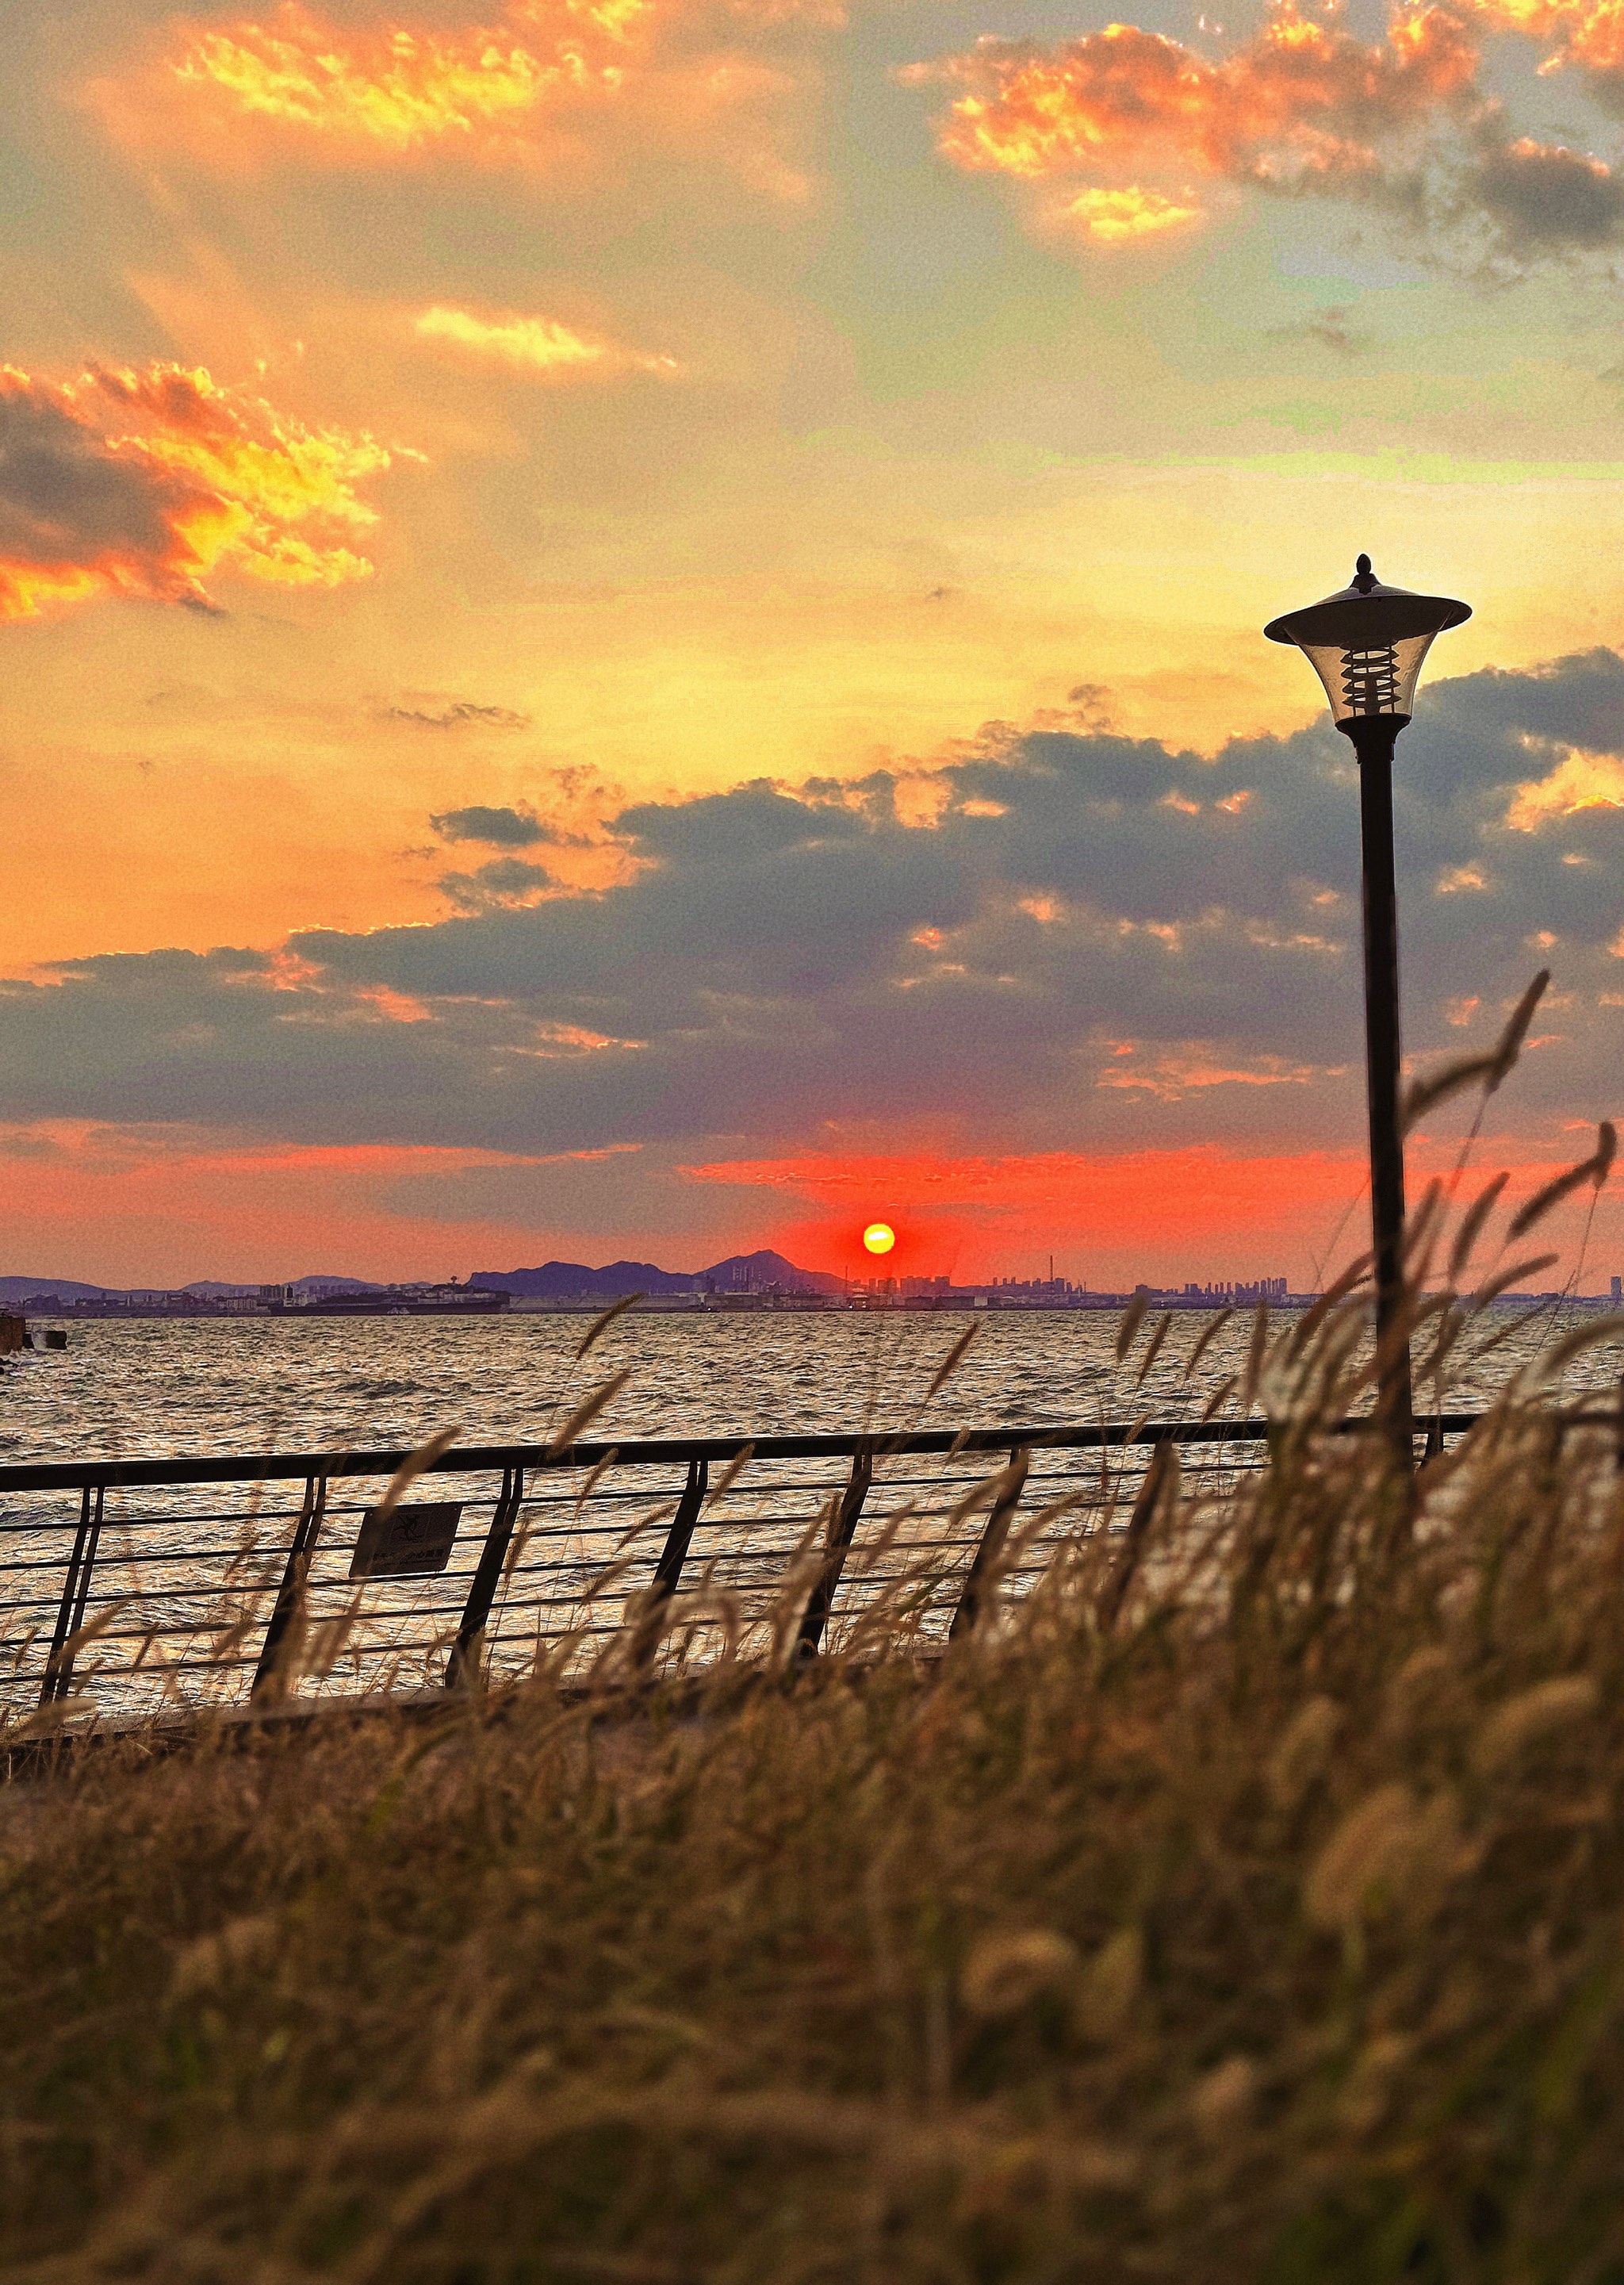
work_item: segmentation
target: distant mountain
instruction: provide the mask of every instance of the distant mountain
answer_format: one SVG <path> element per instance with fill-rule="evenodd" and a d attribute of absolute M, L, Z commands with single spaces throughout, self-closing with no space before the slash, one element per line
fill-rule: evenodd
<path fill-rule="evenodd" d="M 475 1272 L 467 1282 L 476 1287 L 509 1293 L 517 1298 L 559 1300 L 599 1297 L 608 1300 L 635 1292 L 655 1295 L 681 1294 L 706 1289 L 726 1292 L 777 1285 L 783 1289 L 833 1294 L 843 1290 L 840 1277 L 800 1268 L 774 1251 L 765 1249 L 746 1255 L 735 1255 L 695 1273 L 671 1273 L 649 1263 L 621 1260 L 599 1268 L 556 1260 L 530 1268 Z"/>
<path fill-rule="evenodd" d="M 697 1272 L 671 1272 L 647 1262 L 620 1260 L 600 1267 L 556 1260 L 506 1272 L 476 1272 L 467 1280 L 472 1286 L 527 1299 L 567 1300 L 597 1297 L 610 1300 L 633 1292 L 669 1297 L 704 1290 L 733 1292 L 776 1286 L 783 1290 L 838 1294 L 843 1282 L 837 1276 L 801 1268 L 773 1250 L 766 1249 L 729 1257 Z M 0 1309 L 12 1309 L 35 1297 L 53 1294 L 62 1300 L 114 1298 L 128 1291 L 51 1277 L 0 1276 Z M 335 1293 L 366 1293 L 385 1290 L 374 1283 L 349 1277 L 311 1274 L 286 1282 L 303 1293 L 318 1289 Z M 200 1280 L 177 1290 L 201 1300 L 257 1293 L 256 1284 Z"/>
<path fill-rule="evenodd" d="M 694 1292 L 699 1280 L 691 1275 L 666 1272 L 651 1264 L 623 1260 L 595 1268 L 582 1264 L 552 1260 L 537 1267 L 506 1272 L 474 1272 L 468 1284 L 484 1290 L 507 1292 L 515 1297 L 556 1300 L 596 1296 L 611 1299 L 635 1292 L 669 1294 Z"/>
<path fill-rule="evenodd" d="M 54 1295 L 60 1300 L 117 1298 L 130 1292 L 177 1291 L 202 1300 L 258 1294 L 260 1284 L 204 1280 L 195 1281 L 179 1289 L 164 1289 L 145 1285 L 133 1289 L 116 1289 L 59 1277 L 0 1276 L 0 1309 L 14 1308 L 18 1304 L 38 1296 Z M 385 1290 L 373 1283 L 337 1276 L 310 1275 L 287 1282 L 302 1292 L 315 1289 L 335 1292 L 366 1292 Z"/>
<path fill-rule="evenodd" d="M 18 1303 L 39 1294 L 53 1294 L 63 1300 L 99 1298 L 110 1289 L 63 1278 L 18 1276 L 0 1276 L 0 1307 L 14 1307 Z"/>

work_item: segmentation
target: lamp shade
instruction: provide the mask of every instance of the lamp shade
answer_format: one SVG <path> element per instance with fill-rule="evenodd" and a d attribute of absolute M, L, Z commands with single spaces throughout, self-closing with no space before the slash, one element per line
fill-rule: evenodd
<path fill-rule="evenodd" d="M 1298 646 L 1314 667 L 1325 688 L 1338 727 L 1363 719 L 1386 719 L 1400 725 L 1409 720 L 1422 664 L 1435 635 L 1470 618 L 1470 606 L 1453 599 L 1419 594 L 1385 585 L 1374 578 L 1369 556 L 1359 556 L 1353 585 L 1334 595 L 1271 621 L 1264 631 L 1268 640 Z"/>

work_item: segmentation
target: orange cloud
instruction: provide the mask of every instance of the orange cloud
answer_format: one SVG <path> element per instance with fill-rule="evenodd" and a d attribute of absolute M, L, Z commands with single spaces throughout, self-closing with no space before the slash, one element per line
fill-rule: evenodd
<path fill-rule="evenodd" d="M 1138 185 L 1119 188 L 1091 187 L 1068 204 L 1066 214 L 1081 224 L 1087 235 L 1096 243 L 1112 245 L 1165 233 L 1201 219 L 1203 210 L 1196 204 L 1182 204 Z"/>
<path fill-rule="evenodd" d="M 613 90 L 619 77 L 615 55 L 647 7 L 648 0 L 607 0 L 596 7 L 566 0 L 549 25 L 542 7 L 514 8 L 507 29 L 473 27 L 456 35 L 434 34 L 388 24 L 349 34 L 328 24 L 288 0 L 269 26 L 243 20 L 224 30 L 200 28 L 185 36 L 169 68 L 182 85 L 220 99 L 227 108 L 326 137 L 376 143 L 400 153 L 446 137 L 471 138 L 513 129 L 555 93 L 594 84 Z"/>
<path fill-rule="evenodd" d="M 1377 174 L 1386 148 L 1471 90 L 1479 56 L 1461 15 L 1438 4 L 1411 8 L 1397 16 L 1385 42 L 1369 45 L 1281 0 L 1256 35 L 1221 60 L 1211 60 L 1173 39 L 1120 23 L 1048 49 L 993 38 L 909 78 L 945 78 L 965 89 L 938 129 L 940 149 L 959 166 L 1034 179 L 1069 173 L 1139 175 L 1159 165 L 1217 178 L 1255 183 L 1350 182 Z M 1072 210 L 1102 243 L 1122 242 L 1193 221 L 1199 209 L 1132 183 L 1080 199 Z"/>
<path fill-rule="evenodd" d="M 206 371 L 156 363 L 144 371 L 95 367 L 71 381 L 52 381 L 0 366 L 0 620 L 35 616 L 43 609 L 112 593 L 208 607 L 202 577 L 215 569 L 231 569 L 275 585 L 333 586 L 371 575 L 372 566 L 357 544 L 377 518 L 357 488 L 390 466 L 392 452 L 370 436 L 304 427 L 247 393 L 218 385 Z"/>
<path fill-rule="evenodd" d="M 1345 1066 L 1324 1067 L 1291 1062 L 1278 1056 L 1262 1056 L 1247 1066 L 1224 1063 L 1203 1052 L 1166 1052 L 1139 1062 L 1134 1042 L 1119 1043 L 1115 1055 L 1123 1059 L 1105 1065 L 1095 1082 L 1101 1088 L 1147 1093 L 1162 1101 L 1176 1102 L 1190 1092 L 1219 1087 L 1237 1085 L 1256 1088 L 1310 1084 L 1322 1077 L 1338 1075 Z"/>
<path fill-rule="evenodd" d="M 1497 29 L 1511 30 L 1549 43 L 1552 51 L 1540 67 L 1548 74 L 1568 63 L 1601 75 L 1615 73 L 1624 65 L 1624 12 L 1615 0 L 1478 0 L 1477 13 L 1485 23 Z"/>
<path fill-rule="evenodd" d="M 531 165 L 562 154 L 580 158 L 582 114 L 624 109 L 635 96 L 638 131 L 691 146 L 718 137 L 726 161 L 775 198 L 805 197 L 805 177 L 781 157 L 762 116 L 793 88 L 796 79 L 739 51 L 733 17 L 769 31 L 800 17 L 815 27 L 832 20 L 819 0 L 509 0 L 495 23 L 444 27 L 381 19 L 352 27 L 287 0 L 264 20 L 171 24 L 167 43 L 133 72 L 94 82 L 90 98 L 120 140 L 169 155 L 178 150 L 224 171 L 256 164 L 271 142 L 340 164 L 404 162 L 446 152 L 480 163 Z M 720 20 L 720 43 L 710 47 L 703 35 Z"/>
<path fill-rule="evenodd" d="M 631 351 L 605 342 L 588 339 L 554 319 L 509 314 L 489 319 L 451 306 L 435 305 L 418 315 L 412 327 L 418 337 L 522 370 L 553 375 L 590 366 L 605 370 L 634 369 L 673 375 L 679 369 L 674 358 Z"/>
<path fill-rule="evenodd" d="M 1458 17 L 1434 6 L 1400 20 L 1386 44 L 1368 45 L 1283 5 L 1248 44 L 1215 64 L 1165 36 L 1117 24 L 1048 52 L 989 41 L 945 67 L 975 90 L 954 105 L 941 136 L 942 147 L 962 165 L 1037 176 L 1164 147 L 1210 175 L 1245 177 L 1297 167 L 1310 172 L 1363 170 L 1376 164 L 1375 144 L 1396 128 L 1426 117 L 1440 101 L 1471 84 L 1478 56 Z"/>
<path fill-rule="evenodd" d="M 1624 761 L 1614 756 L 1573 750 L 1566 752 L 1544 778 L 1519 785 L 1506 813 L 1505 823 L 1514 830 L 1532 833 L 1549 820 L 1566 818 L 1586 809 L 1624 807 Z"/>
<path fill-rule="evenodd" d="M 1478 83 L 1480 35 L 1509 32 L 1550 43 L 1542 72 L 1572 62 L 1602 82 L 1624 74 L 1624 0 L 1396 0 L 1385 40 L 1366 44 L 1337 27 L 1338 0 L 1311 18 L 1296 0 L 1271 0 L 1262 27 L 1227 55 L 1214 59 L 1169 37 L 1120 22 L 1052 48 L 988 36 L 967 52 L 903 74 L 909 81 L 945 80 L 962 90 L 938 127 L 939 149 L 965 169 L 1001 172 L 1028 182 L 1091 175 L 1101 179 L 1045 216 L 1104 247 L 1138 243 L 1201 218 L 1189 177 L 1267 188 L 1389 195 L 1409 223 L 1456 234 L 1468 257 L 1518 265 L 1543 253 L 1605 249 L 1624 239 L 1624 177 L 1596 155 L 1512 133 L 1503 106 Z"/>

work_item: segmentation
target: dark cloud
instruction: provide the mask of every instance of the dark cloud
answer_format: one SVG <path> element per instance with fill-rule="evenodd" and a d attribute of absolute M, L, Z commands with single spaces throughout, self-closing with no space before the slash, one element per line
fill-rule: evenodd
<path fill-rule="evenodd" d="M 1624 178 L 1600 159 L 1558 145 L 1542 145 L 1526 137 L 1492 143 L 1464 180 L 1465 198 L 1496 225 L 1509 253 L 1524 258 L 1557 252 L 1592 252 L 1617 247 L 1624 234 Z"/>
<path fill-rule="evenodd" d="M 522 848 L 556 838 L 551 829 L 543 826 L 534 813 L 527 809 L 473 805 L 430 816 L 430 825 L 442 838 L 453 843 L 467 842 L 504 848 Z"/>
<path fill-rule="evenodd" d="M 1328 349 L 1340 357 L 1353 359 L 1364 354 L 1369 344 L 1368 337 L 1356 332 L 1350 322 L 1350 311 L 1345 307 L 1333 304 L 1292 326 L 1275 329 L 1275 338 L 1305 340 Z"/>
<path fill-rule="evenodd" d="M 495 704 L 481 704 L 467 701 L 450 701 L 442 705 L 416 708 L 393 705 L 385 710 L 385 719 L 439 731 L 481 728 L 515 730 L 530 727 L 531 718 L 527 714 Z"/>
<path fill-rule="evenodd" d="M 796 1145 L 829 1128 L 954 1136 L 991 1148 L 1118 1148 L 1193 1141 L 1357 1143 L 1361 1127 L 1357 781 L 1351 750 L 1325 724 L 1289 738 L 1234 740 L 1215 758 L 1048 721 L 991 727 L 936 773 L 939 813 L 921 825 L 890 774 L 634 805 L 611 823 L 632 863 L 620 884 L 589 893 L 549 883 L 543 867 L 510 855 L 447 880 L 459 913 L 435 926 L 301 933 L 280 957 L 242 949 L 110 955 L 60 969 L 54 982 L 0 985 L 0 1060 L 8 1073 L 8 1116 L 187 1119 L 324 1140 L 404 1140 L 561 1152 L 636 1141 L 667 1151 L 707 1139 Z M 1408 1046 L 1425 1055 L 1485 1037 L 1537 965 L 1557 972 L 1547 1027 L 1556 1037 L 1519 1077 L 1519 1102 L 1536 1118 L 1612 1113 L 1624 1001 L 1624 808 L 1516 802 L 1518 786 L 1547 776 L 1568 751 L 1624 753 L 1624 659 L 1597 650 L 1526 673 L 1486 672 L 1434 684 L 1400 748 L 1397 789 Z"/>
<path fill-rule="evenodd" d="M 34 566 L 44 570 L 85 562 L 139 562 L 153 567 L 155 574 L 175 551 L 170 521 L 194 496 L 189 489 L 139 458 L 115 455 L 104 437 L 46 395 L 16 381 L 0 389 L 0 566 Z M 169 583 L 184 593 L 184 585 L 166 571 Z"/>
<path fill-rule="evenodd" d="M 1516 749 L 1505 743 L 1525 734 L 1605 753 L 1624 753 L 1624 659 L 1610 648 L 1599 647 L 1587 652 L 1567 655 L 1534 670 L 1514 672 L 1488 669 L 1433 687 L 1425 702 L 1431 724 L 1492 731 L 1504 761 L 1510 762 Z M 1526 777 L 1526 765 L 1512 773 Z"/>
<path fill-rule="evenodd" d="M 469 874 L 451 872 L 440 876 L 437 884 L 454 907 L 462 912 L 474 913 L 528 904 L 548 885 L 549 876 L 544 868 L 518 858 L 492 860 Z"/>

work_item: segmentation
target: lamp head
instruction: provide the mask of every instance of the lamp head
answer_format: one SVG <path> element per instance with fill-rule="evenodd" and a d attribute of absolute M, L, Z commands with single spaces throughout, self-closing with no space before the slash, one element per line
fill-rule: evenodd
<path fill-rule="evenodd" d="M 1469 619 L 1471 607 L 1452 599 L 1420 594 L 1385 585 L 1375 577 L 1369 555 L 1358 556 L 1353 585 L 1317 603 L 1276 617 L 1263 630 L 1269 640 L 1299 647 L 1326 689 L 1336 726 L 1352 736 L 1360 722 L 1381 721 L 1399 730 L 1412 718 L 1414 695 L 1424 659 L 1436 634 Z"/>

